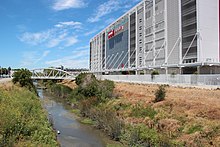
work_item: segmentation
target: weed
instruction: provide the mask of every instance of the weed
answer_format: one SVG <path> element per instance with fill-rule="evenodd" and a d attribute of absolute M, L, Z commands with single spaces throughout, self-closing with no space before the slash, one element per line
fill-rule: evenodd
<path fill-rule="evenodd" d="M 164 85 L 160 85 L 158 89 L 156 90 L 155 94 L 155 98 L 154 102 L 156 103 L 157 102 L 163 101 L 165 99 L 166 93 L 165 86 Z"/>
<path fill-rule="evenodd" d="M 151 79 L 153 80 L 155 77 L 155 75 L 159 75 L 159 72 L 157 70 L 153 70 L 151 73 Z"/>
<path fill-rule="evenodd" d="M 94 121 L 88 118 L 86 118 L 80 121 L 80 122 L 84 124 L 90 125 L 94 125 L 96 123 Z"/>
<path fill-rule="evenodd" d="M 200 125 L 197 124 L 190 126 L 187 131 L 186 133 L 188 134 L 192 134 L 196 132 L 201 132 L 203 127 Z"/>
<path fill-rule="evenodd" d="M 157 113 L 151 106 L 147 106 L 146 108 L 140 105 L 141 104 L 137 104 L 132 108 L 131 115 L 131 116 L 138 117 L 146 117 L 146 116 L 152 119 L 154 118 Z"/>

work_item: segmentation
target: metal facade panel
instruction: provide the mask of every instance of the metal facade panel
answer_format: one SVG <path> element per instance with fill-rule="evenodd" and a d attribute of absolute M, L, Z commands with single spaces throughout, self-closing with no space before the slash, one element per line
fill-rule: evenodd
<path fill-rule="evenodd" d="M 179 19 L 179 1 L 177 0 L 167 0 L 167 44 L 168 56 L 170 53 L 170 56 L 168 60 L 168 65 L 171 64 L 178 64 L 180 59 L 179 60 L 180 44 L 178 43 L 175 48 L 174 47 L 180 36 Z M 173 51 L 171 50 L 173 49 Z M 172 51 L 172 54 L 171 52 Z"/>
<path fill-rule="evenodd" d="M 198 44 L 200 47 L 200 61 L 203 62 L 219 62 L 219 38 L 218 40 L 219 34 L 219 19 L 218 21 L 219 15 L 219 0 L 212 0 L 210 3 L 210 0 L 197 0 L 198 12 L 198 29 L 200 37 Z"/>

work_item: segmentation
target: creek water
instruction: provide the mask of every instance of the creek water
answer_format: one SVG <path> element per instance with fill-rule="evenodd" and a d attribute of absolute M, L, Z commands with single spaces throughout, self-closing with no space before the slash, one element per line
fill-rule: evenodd
<path fill-rule="evenodd" d="M 60 134 L 57 134 L 57 138 L 61 146 L 62 147 L 102 147 L 106 146 L 106 140 L 109 140 L 100 132 L 102 131 L 96 130 L 90 126 L 82 124 L 78 121 L 76 116 L 70 112 L 63 102 L 58 101 L 58 100 L 46 92 L 42 89 L 37 89 L 38 94 L 40 98 L 43 103 L 44 108 L 47 110 L 50 120 L 52 120 L 54 129 L 60 132 Z"/>

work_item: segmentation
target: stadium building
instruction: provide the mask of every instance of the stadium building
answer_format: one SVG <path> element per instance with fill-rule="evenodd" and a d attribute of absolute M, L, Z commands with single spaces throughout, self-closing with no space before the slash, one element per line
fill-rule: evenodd
<path fill-rule="evenodd" d="M 110 74 L 121 74 L 125 73 L 136 74 L 148 74 L 155 70 L 159 71 L 160 74 L 169 74 L 173 73 L 178 74 L 191 74 L 195 73 L 204 74 L 220 74 L 220 66 L 219 27 L 219 0 L 143 0 L 138 4 L 99 33 L 90 40 L 90 71 L 95 73 Z"/>

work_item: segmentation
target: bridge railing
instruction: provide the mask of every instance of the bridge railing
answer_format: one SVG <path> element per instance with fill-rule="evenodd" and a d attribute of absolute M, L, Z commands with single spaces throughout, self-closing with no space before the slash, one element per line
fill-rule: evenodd
<path fill-rule="evenodd" d="M 68 72 L 60 69 L 48 68 L 43 68 L 41 69 L 37 69 L 31 70 L 32 74 L 32 77 L 30 78 L 35 79 L 67 79 L 74 80 L 77 75 L 81 73 L 82 72 Z"/>

